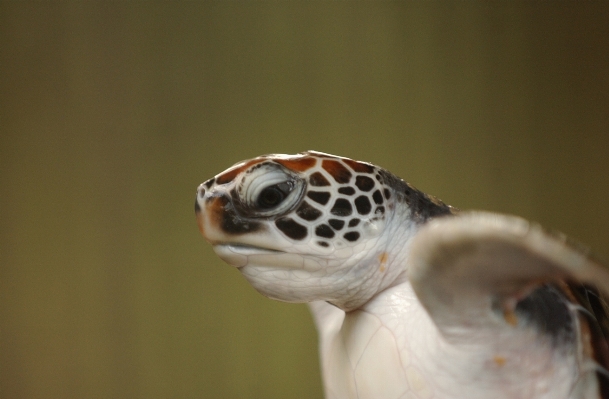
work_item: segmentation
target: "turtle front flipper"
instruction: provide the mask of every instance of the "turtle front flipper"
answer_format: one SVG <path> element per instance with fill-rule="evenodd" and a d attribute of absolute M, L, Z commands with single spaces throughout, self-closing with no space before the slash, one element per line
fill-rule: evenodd
<path fill-rule="evenodd" d="M 516 217 L 479 212 L 471 212 L 448 218 L 439 218 L 428 223 L 413 240 L 409 274 L 415 293 L 448 343 L 461 347 L 475 343 L 487 345 L 497 366 L 503 366 L 515 352 L 512 360 L 517 361 L 519 351 L 524 352 L 533 345 L 547 345 L 549 355 L 575 359 L 573 372 L 580 383 L 576 384 L 574 390 L 579 390 L 575 397 L 609 398 L 609 386 L 607 378 L 609 365 L 609 322 L 607 300 L 609 292 L 609 269 L 589 256 L 587 251 L 571 243 L 562 235 L 550 233 L 539 226 Z"/>

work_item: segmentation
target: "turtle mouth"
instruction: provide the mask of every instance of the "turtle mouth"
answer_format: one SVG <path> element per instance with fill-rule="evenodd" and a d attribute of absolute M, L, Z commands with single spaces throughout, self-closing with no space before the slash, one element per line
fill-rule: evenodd
<path fill-rule="evenodd" d="M 214 252 L 222 259 L 229 264 L 241 270 L 241 269 L 249 264 L 252 257 L 259 258 L 268 259 L 269 255 L 273 257 L 277 255 L 285 254 L 285 252 L 277 250 L 250 245 L 237 243 L 224 243 L 220 244 L 213 245 Z"/>
<path fill-rule="evenodd" d="M 254 245 L 240 244 L 230 242 L 225 244 L 218 244 L 214 245 L 214 248 L 218 247 L 220 249 L 233 252 L 238 254 L 249 255 L 259 254 L 276 253 L 280 254 L 285 252 L 277 249 L 266 248 L 262 247 L 258 247 Z"/>
<path fill-rule="evenodd" d="M 251 245 L 238 243 L 223 243 L 214 245 L 214 249 L 216 252 L 231 253 L 238 255 L 244 255 L 246 256 L 250 255 L 269 254 L 280 254 L 286 252 L 278 250 Z"/>

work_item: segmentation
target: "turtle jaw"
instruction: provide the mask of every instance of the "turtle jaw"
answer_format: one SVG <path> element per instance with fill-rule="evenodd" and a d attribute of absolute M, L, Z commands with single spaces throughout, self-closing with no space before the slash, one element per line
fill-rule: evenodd
<path fill-rule="evenodd" d="M 222 243 L 213 245 L 214 252 L 223 260 L 227 263 L 240 269 L 248 264 L 251 257 L 258 259 L 281 254 L 286 252 L 277 250 L 239 243 Z"/>
<path fill-rule="evenodd" d="M 237 268 L 254 289 L 266 297 L 280 301 L 301 303 L 316 300 L 329 294 L 325 291 L 336 281 L 330 277 L 326 284 L 317 284 L 326 273 L 323 262 L 296 253 L 292 253 L 241 244 L 227 244 L 215 244 L 213 249 L 222 260 Z"/>

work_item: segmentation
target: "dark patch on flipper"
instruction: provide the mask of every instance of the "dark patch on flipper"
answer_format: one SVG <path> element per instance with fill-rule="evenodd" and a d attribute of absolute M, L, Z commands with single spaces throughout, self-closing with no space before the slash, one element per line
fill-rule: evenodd
<path fill-rule="evenodd" d="M 568 300 L 562 292 L 557 288 L 551 285 L 545 285 L 538 288 L 517 304 L 515 311 L 519 318 L 533 326 L 541 333 L 550 337 L 554 345 L 573 345 L 577 337 L 575 326 L 574 313 L 569 307 Z"/>
<path fill-rule="evenodd" d="M 593 286 L 574 282 L 566 282 L 566 284 L 558 285 L 544 285 L 536 290 L 523 300 L 519 302 L 516 308 L 517 314 L 539 330 L 551 337 L 555 345 L 577 345 L 577 339 L 585 339 L 589 336 L 589 347 L 592 353 L 590 354 L 599 366 L 604 369 L 596 372 L 598 383 L 600 399 L 609 399 L 609 377 L 607 373 L 609 366 L 609 307 L 605 298 L 599 290 Z M 575 317 L 579 317 L 580 329 L 589 333 L 580 335 L 576 329 Z M 584 309 L 577 312 L 570 311 L 569 302 L 574 302 L 572 306 L 576 306 Z M 588 343 L 584 342 L 584 347 L 588 347 Z"/>
<path fill-rule="evenodd" d="M 587 312 L 580 312 L 588 323 L 590 335 L 590 345 L 592 349 L 594 360 L 607 371 L 609 368 L 609 306 L 606 300 L 598 289 L 591 285 L 575 283 L 568 283 L 569 287 L 580 306 L 584 308 Z M 609 399 L 609 376 L 600 370 L 597 374 L 599 385 L 599 393 L 601 399 Z"/>

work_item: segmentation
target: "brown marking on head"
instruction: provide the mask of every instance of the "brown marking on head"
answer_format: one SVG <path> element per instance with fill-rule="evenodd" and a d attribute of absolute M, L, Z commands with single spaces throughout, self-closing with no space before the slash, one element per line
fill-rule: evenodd
<path fill-rule="evenodd" d="M 317 158 L 328 158 L 335 159 L 338 157 L 337 156 L 329 154 L 312 150 L 308 150 L 310 151 L 307 151 L 299 153 L 299 155 L 306 155 L 313 156 Z"/>
<path fill-rule="evenodd" d="M 243 217 L 237 213 L 228 195 L 222 195 L 210 198 L 208 204 L 206 205 L 209 224 L 212 226 L 212 230 L 220 232 L 225 235 L 238 235 L 250 233 L 260 230 L 264 225 L 260 222 Z"/>
<path fill-rule="evenodd" d="M 203 208 L 199 208 L 196 212 L 197 225 L 203 237 L 210 243 L 214 244 L 213 240 L 211 240 L 206 233 L 205 222 L 205 218 L 211 226 L 212 231 L 218 229 L 221 225 L 224 215 L 224 208 L 228 201 L 227 197 L 222 196 L 218 197 L 210 197 L 206 198 L 206 204 Z"/>
<path fill-rule="evenodd" d="M 233 181 L 237 175 L 254 165 L 265 161 L 265 159 L 259 159 L 257 158 L 229 169 L 216 177 L 216 184 L 224 184 L 229 183 Z"/>
<path fill-rule="evenodd" d="M 322 167 L 339 183 L 347 183 L 350 181 L 352 174 L 343 164 L 336 160 L 328 159 L 322 160 Z"/>
<path fill-rule="evenodd" d="M 363 173 L 373 173 L 374 171 L 374 167 L 368 164 L 349 159 L 343 159 L 343 162 L 349 166 L 350 168 L 356 172 Z"/>
<path fill-rule="evenodd" d="M 385 266 L 387 262 L 388 258 L 388 254 L 385 252 L 384 252 L 379 255 L 380 269 L 379 267 L 380 272 L 384 272 L 386 268 Z"/>
<path fill-rule="evenodd" d="M 203 220 L 202 211 L 197 211 L 196 214 L 196 219 L 199 230 L 201 234 L 205 237 L 205 233 L 204 224 Z"/>
<path fill-rule="evenodd" d="M 208 214 L 210 223 L 212 223 L 215 229 L 219 229 L 224 219 L 225 207 L 229 201 L 227 197 L 223 196 L 219 196 L 213 198 L 211 202 L 207 207 Z"/>
<path fill-rule="evenodd" d="M 304 157 L 303 158 L 293 159 L 278 159 L 274 161 L 289 169 L 293 171 L 299 172 L 303 172 L 315 166 L 317 161 L 314 157 Z"/>

